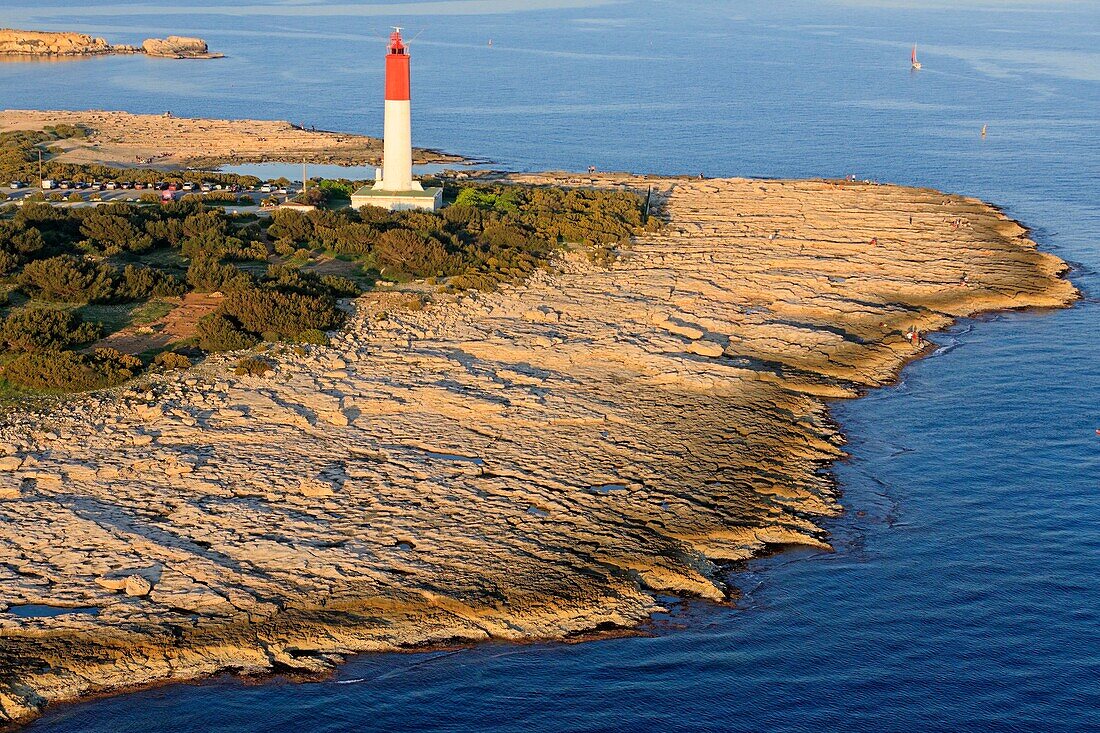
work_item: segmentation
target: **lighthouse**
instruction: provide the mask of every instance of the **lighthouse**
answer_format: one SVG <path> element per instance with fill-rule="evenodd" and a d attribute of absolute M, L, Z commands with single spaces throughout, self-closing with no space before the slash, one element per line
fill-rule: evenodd
<path fill-rule="evenodd" d="M 351 197 L 353 207 L 372 205 L 394 210 L 415 209 L 437 210 L 442 204 L 442 188 L 425 189 L 412 176 L 411 96 L 410 59 L 409 49 L 402 39 L 400 28 L 395 28 L 390 37 L 385 59 L 384 130 L 383 165 L 374 185 L 357 190 Z"/>
<path fill-rule="evenodd" d="M 414 190 L 412 175 L 411 110 L 410 59 L 408 49 L 401 37 L 400 28 L 396 28 L 391 36 L 385 64 L 384 153 L 382 178 L 374 184 L 377 191 L 405 191 Z"/>

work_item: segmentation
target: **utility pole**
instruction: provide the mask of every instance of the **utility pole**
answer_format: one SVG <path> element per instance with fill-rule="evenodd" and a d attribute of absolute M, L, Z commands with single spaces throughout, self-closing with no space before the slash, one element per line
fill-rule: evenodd
<path fill-rule="evenodd" d="M 308 183 L 307 172 L 307 164 L 306 159 L 303 159 L 302 169 L 303 173 L 302 182 L 302 189 L 301 193 L 302 201 L 305 202 L 305 196 L 307 188 Z"/>
<path fill-rule="evenodd" d="M 38 157 L 39 177 L 39 181 L 43 180 L 43 170 L 42 151 L 40 147 L 38 149 Z"/>

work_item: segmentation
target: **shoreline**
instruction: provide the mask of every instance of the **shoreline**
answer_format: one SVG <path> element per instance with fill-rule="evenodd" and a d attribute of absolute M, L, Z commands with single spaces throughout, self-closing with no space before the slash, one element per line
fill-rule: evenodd
<path fill-rule="evenodd" d="M 668 194 L 669 230 L 644 237 L 608 272 L 565 257 L 554 272 L 502 293 L 472 296 L 379 322 L 373 317 L 393 305 L 385 299 L 364 298 L 340 348 L 321 350 L 304 364 L 281 355 L 279 385 L 228 379 L 229 406 L 260 389 L 275 390 L 282 402 L 318 394 L 312 386 L 292 387 L 304 378 L 345 386 L 324 388 L 350 395 L 357 383 L 380 389 L 371 364 L 350 357 L 365 350 L 398 381 L 400 402 L 420 411 L 401 447 L 401 416 L 382 394 L 345 404 L 310 404 L 315 419 L 303 422 L 277 411 L 260 421 L 291 419 L 300 440 L 329 440 L 328 431 L 370 422 L 375 413 L 386 423 L 366 442 L 375 451 L 334 490 L 310 486 L 305 505 L 335 502 L 358 480 L 402 483 L 410 470 L 415 478 L 393 507 L 425 499 L 461 517 L 467 509 L 432 487 L 471 485 L 521 507 L 496 505 L 510 520 L 493 529 L 493 552 L 522 539 L 545 556 L 513 578 L 521 595 L 494 601 L 477 587 L 509 591 L 487 567 L 458 563 L 450 591 L 439 565 L 410 588 L 402 578 L 378 596 L 352 585 L 282 603 L 281 612 L 253 607 L 242 629 L 216 623 L 156 633 L 154 620 L 130 619 L 155 628 L 124 634 L 85 619 L 26 624 L 36 646 L 57 665 L 82 665 L 83 691 L 62 675 L 16 677 L 47 699 L 71 699 L 93 690 L 90 676 L 108 680 L 126 671 L 93 662 L 116 654 L 148 654 L 140 668 L 190 676 L 204 666 L 325 669 L 350 653 L 393 649 L 394 642 L 539 638 L 539 630 L 566 634 L 610 623 L 632 626 L 659 610 L 659 594 L 722 599 L 715 565 L 753 558 L 779 541 L 826 548 L 825 535 L 812 519 L 839 513 L 838 489 L 818 472 L 845 454 L 827 404 L 897 379 L 905 365 L 928 352 L 905 350 L 888 334 L 919 314 L 921 330 L 941 330 L 962 317 L 1012 309 L 1065 306 L 1077 297 L 1061 260 L 1038 251 L 1019 224 L 974 199 L 894 186 L 838 186 L 835 182 L 675 179 Z M 610 451 L 634 469 L 648 467 L 660 487 L 641 476 L 610 504 L 585 499 L 584 481 L 565 484 L 552 468 L 471 434 L 445 437 L 441 429 L 474 420 L 502 440 L 539 437 L 547 457 L 595 447 L 604 431 L 618 435 L 586 458 L 594 462 Z M 904 232 L 872 249 L 856 240 L 835 242 L 822 233 L 827 223 L 838 233 L 880 216 L 896 196 L 964 212 L 975 222 L 957 261 L 943 262 L 940 234 Z M 438 542 L 470 542 L 463 530 L 402 529 L 403 517 L 376 515 L 370 525 L 390 523 L 397 542 L 439 553 Z M 45 502 L 74 494 L 47 477 L 88 461 L 55 455 L 34 468 L 35 492 Z M 124 397 L 163 427 L 153 442 L 192 435 L 152 399 Z M 403 579 L 422 575 L 413 562 L 393 555 L 362 567 L 374 573 L 403 565 Z M 922 279 L 910 284 L 896 260 L 928 256 Z M 729 489 L 698 485 L 699 459 L 714 463 L 703 478 L 729 475 Z M 249 433 L 236 428 L 208 436 L 231 452 Z M 78 471 L 67 479 L 92 496 L 105 478 Z M 375 483 L 363 495 L 374 513 L 394 486 Z M 452 379 L 481 394 L 475 402 L 438 390 Z M 947 283 L 975 262 L 980 267 L 965 293 Z M 692 455 L 672 452 L 661 426 L 678 431 Z M 654 179 L 596 176 L 605 185 L 648 186 Z M 23 635 L 6 623 L 0 629 L 0 656 Z M 103 444 L 128 453 L 125 422 L 111 428 L 120 438 Z M 900 293 L 875 310 L 865 290 Z M 798 229 L 796 211 L 816 210 L 816 226 Z M 806 256 L 793 233 L 813 233 L 816 250 Z M 440 454 L 482 460 L 440 469 Z M 289 486 L 267 500 L 289 501 L 305 512 Z M 522 182 L 560 182 L 560 176 L 513 175 Z M 890 325 L 882 342 L 871 340 L 879 317 Z M 784 235 L 768 239 L 776 215 L 783 219 Z M 687 501 L 669 513 L 650 501 Z M 854 212 L 838 204 L 871 193 Z M 87 592 L 87 576 L 70 580 L 74 591 Z M 555 574 L 549 583 L 526 576 L 539 570 Z M 594 581 L 580 596 L 561 588 Z M 671 403 L 687 414 L 678 422 L 667 414 Z M 546 484 L 516 491 L 517 480 Z M 317 544 L 308 556 L 319 562 L 325 548 Z M 159 636 L 176 648 L 153 650 Z M 64 429 L 79 431 L 79 411 Z M 598 538 L 595 548 L 566 548 Z M 655 463 L 637 451 L 657 450 Z M 214 380 L 223 361 L 211 359 Z M 426 408 L 429 397 L 447 409 Z M 601 468 L 588 481 L 612 475 Z M 177 408 L 189 401 L 168 397 Z"/>

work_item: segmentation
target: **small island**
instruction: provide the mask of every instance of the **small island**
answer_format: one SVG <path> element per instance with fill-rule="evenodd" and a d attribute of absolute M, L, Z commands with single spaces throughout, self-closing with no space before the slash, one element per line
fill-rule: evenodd
<path fill-rule="evenodd" d="M 50 32 L 9 29 L 0 29 L 0 56 L 38 58 L 70 58 L 141 53 L 149 56 L 179 59 L 205 59 L 222 58 L 223 54 L 210 52 L 206 43 L 203 39 L 171 35 L 163 39 L 151 38 L 144 41 L 141 46 L 113 45 L 104 39 L 73 32 Z"/>

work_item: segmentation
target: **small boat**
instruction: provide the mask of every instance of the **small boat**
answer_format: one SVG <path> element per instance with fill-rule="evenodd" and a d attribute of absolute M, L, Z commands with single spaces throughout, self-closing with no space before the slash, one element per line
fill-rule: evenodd
<path fill-rule="evenodd" d="M 911 52 L 911 70 L 918 70 L 922 69 L 922 64 L 917 60 L 916 46 L 914 45 Z"/>
<path fill-rule="evenodd" d="M 981 130 L 981 136 L 982 138 L 986 138 L 987 134 L 987 125 L 982 124 L 984 125 L 983 126 Z"/>

